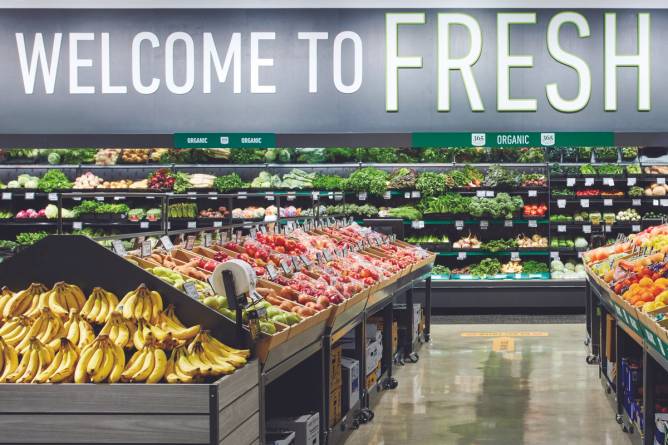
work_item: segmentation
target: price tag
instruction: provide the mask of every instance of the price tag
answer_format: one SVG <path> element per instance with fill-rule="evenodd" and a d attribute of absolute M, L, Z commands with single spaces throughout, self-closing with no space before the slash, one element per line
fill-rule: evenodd
<path fill-rule="evenodd" d="M 301 267 L 302 263 L 301 259 L 297 256 L 291 256 L 292 264 L 295 269 L 296 270 L 297 270 Z"/>
<path fill-rule="evenodd" d="M 483 190 L 477 190 L 476 192 L 476 196 L 479 197 L 485 197 L 485 191 Z"/>
<path fill-rule="evenodd" d="M 605 232 L 611 232 L 612 226 L 610 225 L 605 225 L 604 228 Z"/>
<path fill-rule="evenodd" d="M 566 200 L 564 199 L 559 199 L 558 198 L 557 203 L 558 208 L 562 208 L 562 209 L 566 207 Z"/>
<path fill-rule="evenodd" d="M 296 195 L 295 192 L 287 192 L 286 199 L 287 197 L 287 201 L 292 201 L 296 199 Z"/>
<path fill-rule="evenodd" d="M 591 225 L 583 225 L 582 227 L 583 233 L 587 234 L 591 233 Z"/>
<path fill-rule="evenodd" d="M 654 207 L 655 206 L 658 206 L 659 204 L 659 200 L 657 199 L 653 199 L 652 203 Z"/>
<path fill-rule="evenodd" d="M 421 193 L 418 191 L 412 191 L 411 193 L 411 197 L 414 198 L 419 198 L 421 197 Z"/>
<path fill-rule="evenodd" d="M 195 236 L 193 235 L 189 235 L 186 240 L 186 243 L 185 248 L 188 250 L 192 250 L 194 246 L 195 242 Z"/>
<path fill-rule="evenodd" d="M 206 232 L 204 235 L 204 247 L 208 247 L 211 246 L 212 242 L 212 235 L 210 232 Z"/>
<path fill-rule="evenodd" d="M 327 195 L 329 197 L 327 198 L 331 200 L 334 199 L 334 193 L 332 192 L 328 192 Z"/>
<path fill-rule="evenodd" d="M 589 208 L 589 203 L 590 205 L 589 199 L 581 199 L 580 202 L 582 208 Z"/>
<path fill-rule="evenodd" d="M 199 298 L 199 294 L 196 287 L 195 283 L 191 281 L 186 281 L 188 282 L 184 282 L 183 287 L 185 293 L 190 297 L 196 300 L 200 299 Z"/>
<path fill-rule="evenodd" d="M 489 222 L 486 220 L 481 220 L 480 223 L 480 228 L 483 230 L 487 230 L 487 229 L 489 226 Z"/>
<path fill-rule="evenodd" d="M 567 232 L 566 231 L 567 229 L 565 225 L 558 225 L 557 227 L 557 231 L 561 233 Z"/>
<path fill-rule="evenodd" d="M 35 193 L 33 192 L 26 192 L 25 195 L 25 199 L 28 200 L 34 200 L 35 196 Z"/>
<path fill-rule="evenodd" d="M 325 261 L 321 252 L 319 251 L 317 251 L 316 254 L 316 261 L 319 263 L 323 263 Z"/>
<path fill-rule="evenodd" d="M 312 199 L 315 201 L 319 200 L 319 197 L 320 193 L 316 191 L 312 192 Z"/>
<path fill-rule="evenodd" d="M 209 198 L 211 200 L 217 200 L 217 192 L 213 191 L 215 192 L 208 192 Z"/>
<path fill-rule="evenodd" d="M 275 197 L 273 192 L 266 192 L 265 197 L 266 200 L 270 201 L 274 201 Z"/>
<path fill-rule="evenodd" d="M 362 241 L 358 241 L 356 244 L 358 250 L 360 250 L 364 249 L 364 243 Z"/>
<path fill-rule="evenodd" d="M 82 228 L 82 222 L 76 221 L 78 222 L 73 222 L 73 229 L 76 230 L 81 230 Z"/>
<path fill-rule="evenodd" d="M 125 196 L 114 196 L 114 198 L 113 198 L 115 201 L 124 200 L 126 199 Z"/>
<path fill-rule="evenodd" d="M 664 207 L 668 206 L 668 199 L 660 199 L 660 204 L 663 208 Z"/>
<path fill-rule="evenodd" d="M 285 260 L 280 261 L 280 265 L 285 274 L 289 274 L 292 273 L 292 269 L 290 264 Z"/>
<path fill-rule="evenodd" d="M 567 178 L 566 183 L 568 187 L 571 187 L 575 185 L 576 183 L 576 178 Z"/>
<path fill-rule="evenodd" d="M 455 222 L 455 226 L 457 230 L 463 230 L 464 225 L 464 221 L 462 220 L 456 220 Z"/>
<path fill-rule="evenodd" d="M 551 252 L 550 255 L 551 258 L 557 260 L 561 259 L 560 258 L 559 252 Z"/>
<path fill-rule="evenodd" d="M 171 251 L 174 247 L 173 243 L 172 243 L 170 238 L 166 235 L 165 235 L 161 237 L 160 240 L 163 246 L 167 251 Z"/>
<path fill-rule="evenodd" d="M 529 190 L 528 193 L 528 197 L 536 197 L 537 195 L 537 191 L 535 190 Z"/>
<path fill-rule="evenodd" d="M 495 194 L 494 191 L 485 191 L 485 197 L 494 197 Z"/>
<path fill-rule="evenodd" d="M 147 257 L 151 255 L 151 241 L 149 240 L 144 240 L 141 245 L 141 256 L 143 257 Z"/>
<path fill-rule="evenodd" d="M 192 229 L 197 227 L 197 225 L 196 221 L 191 221 L 187 222 L 187 227 L 188 229 Z"/>
<path fill-rule="evenodd" d="M 594 178 L 585 178 L 585 186 L 592 186 L 594 183 Z"/>
<path fill-rule="evenodd" d="M 641 226 L 639 225 L 632 225 L 632 231 L 635 232 L 640 232 L 641 228 Z"/>
<path fill-rule="evenodd" d="M 141 229 L 148 229 L 149 227 L 149 222 L 147 221 L 141 221 L 139 225 Z"/>
<path fill-rule="evenodd" d="M 49 193 L 48 196 L 48 200 L 51 201 L 56 201 L 58 200 L 58 196 L 57 193 Z"/>
<path fill-rule="evenodd" d="M 308 256 L 304 255 L 299 255 L 299 258 L 306 267 L 310 267 L 312 264 Z"/>
<path fill-rule="evenodd" d="M 105 198 L 101 196 L 98 196 L 94 198 L 98 201 L 104 201 L 105 199 Z"/>
<path fill-rule="evenodd" d="M 237 197 L 237 198 L 241 200 L 243 199 L 247 199 L 247 192 L 238 192 Z"/>
<path fill-rule="evenodd" d="M 656 179 L 657 184 L 664 185 L 666 184 L 666 179 L 663 177 L 661 177 Z"/>
<path fill-rule="evenodd" d="M 461 261 L 461 260 L 465 260 L 467 257 L 467 252 L 458 252 L 457 259 Z"/>
<path fill-rule="evenodd" d="M 367 194 L 366 192 L 362 192 L 358 194 L 358 200 L 362 201 L 366 201 L 367 199 Z"/>
<path fill-rule="evenodd" d="M 411 193 L 409 192 L 405 192 L 404 195 L 404 199 L 410 199 L 411 197 Z"/>
<path fill-rule="evenodd" d="M 578 253 L 578 258 L 581 258 L 579 259 L 583 258 L 585 252 L 581 251 L 579 252 Z"/>
<path fill-rule="evenodd" d="M 424 221 L 420 221 L 422 220 L 418 221 L 412 221 L 411 223 L 411 227 L 415 229 L 421 229 L 425 227 Z"/>
<path fill-rule="evenodd" d="M 513 221 L 511 220 L 505 220 L 504 223 L 504 227 L 508 228 L 512 228 L 514 225 Z"/>
<path fill-rule="evenodd" d="M 126 250 L 121 240 L 113 240 L 112 243 L 112 247 L 115 253 L 120 256 L 125 257 L 127 254 Z"/>
<path fill-rule="evenodd" d="M 72 199 L 75 201 L 80 201 L 83 199 L 80 197 L 73 197 Z"/>
<path fill-rule="evenodd" d="M 273 263 L 269 262 L 268 264 L 267 262 L 266 268 L 269 276 L 271 280 L 273 280 L 278 276 L 278 272 L 275 267 Z"/>
<path fill-rule="evenodd" d="M 520 257 L 519 252 L 511 252 L 511 259 L 512 261 L 516 261 L 520 259 Z"/>
<path fill-rule="evenodd" d="M 615 184 L 614 179 L 612 178 L 603 178 L 603 184 L 608 186 L 613 187 Z"/>
<path fill-rule="evenodd" d="M 2 195 L 2 200 L 11 200 L 12 198 L 12 193 L 8 192 L 3 192 Z"/>
<path fill-rule="evenodd" d="M 627 180 L 627 185 L 630 186 L 634 186 L 637 182 L 637 178 L 635 177 L 628 177 Z"/>
<path fill-rule="evenodd" d="M 339 192 L 335 192 L 334 197 L 335 201 L 341 201 L 343 198 L 343 193 Z"/>
<path fill-rule="evenodd" d="M 220 233 L 220 242 L 223 243 L 227 242 L 228 238 L 228 232 L 226 231 L 224 231 Z"/>
<path fill-rule="evenodd" d="M 632 199 L 632 206 L 641 206 L 641 199 Z"/>
<path fill-rule="evenodd" d="M 333 258 L 331 253 L 329 249 L 328 248 L 324 248 L 322 252 L 326 261 L 332 261 Z"/>
<path fill-rule="evenodd" d="M 391 199 L 391 193 L 390 191 L 386 191 L 383 195 L 383 199 L 387 200 Z"/>
<path fill-rule="evenodd" d="M 535 220 L 529 220 L 528 223 L 528 227 L 532 228 L 536 228 L 537 226 L 537 221 Z"/>
<path fill-rule="evenodd" d="M 252 239 L 256 239 L 257 237 L 257 228 L 251 228 L 249 232 Z"/>
<path fill-rule="evenodd" d="M 156 198 L 153 196 L 146 196 L 145 199 L 155 200 L 154 199 Z M 82 198 L 75 198 L 73 199 L 79 200 Z"/>
<path fill-rule="evenodd" d="M 613 200 L 611 199 L 604 199 L 604 203 L 603 201 L 604 206 L 612 206 L 613 204 Z"/>

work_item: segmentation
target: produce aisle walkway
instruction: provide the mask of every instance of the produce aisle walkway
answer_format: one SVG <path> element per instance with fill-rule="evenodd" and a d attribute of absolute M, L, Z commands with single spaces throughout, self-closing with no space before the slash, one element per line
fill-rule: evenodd
<path fill-rule="evenodd" d="M 585 364 L 584 324 L 466 325 L 432 325 L 432 344 L 420 349 L 420 362 L 399 367 L 397 374 L 399 385 L 396 390 L 386 392 L 376 407 L 374 420 L 351 435 L 345 445 L 451 444 L 455 445 L 484 444 L 505 445 L 528 444 L 626 445 L 631 444 L 615 421 L 612 409 L 603 392 L 597 373 L 597 367 Z M 501 336 L 490 336 L 486 333 L 506 334 Z"/>

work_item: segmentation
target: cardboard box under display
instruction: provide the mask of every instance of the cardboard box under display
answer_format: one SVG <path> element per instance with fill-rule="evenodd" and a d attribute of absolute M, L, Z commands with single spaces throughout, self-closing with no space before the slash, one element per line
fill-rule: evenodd
<path fill-rule="evenodd" d="M 214 382 L 193 384 L 42 384 L 0 384 L 0 443 L 119 444 L 191 444 L 232 445 L 259 442 L 259 372 L 257 360 L 251 359 L 246 366 Z M 143 283 L 162 294 L 164 304 L 174 304 L 179 318 L 187 325 L 199 324 L 225 343 L 238 348 L 246 347 L 248 341 L 247 332 L 238 340 L 233 323 L 221 315 L 89 239 L 81 236 L 50 236 L 0 265 L 0 282 L 13 289 L 23 289 L 32 282 L 41 282 L 48 286 L 60 281 L 78 284 L 87 296 L 93 287 L 98 286 L 121 295 Z"/>

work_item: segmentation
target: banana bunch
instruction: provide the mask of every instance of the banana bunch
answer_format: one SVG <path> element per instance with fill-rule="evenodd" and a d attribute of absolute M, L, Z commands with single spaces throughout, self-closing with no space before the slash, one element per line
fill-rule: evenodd
<path fill-rule="evenodd" d="M 81 289 L 76 285 L 70 284 L 63 282 L 58 282 L 53 287 L 46 295 L 44 298 L 48 304 L 48 307 L 59 316 L 63 318 L 68 316 L 70 309 L 75 309 L 80 312 L 86 301 L 86 299 Z"/>
<path fill-rule="evenodd" d="M 81 316 L 79 312 L 73 309 L 70 312 L 68 320 L 65 322 L 64 327 L 65 334 L 68 340 L 74 344 L 80 351 L 86 346 L 94 341 L 95 335 L 92 326 Z"/>
<path fill-rule="evenodd" d="M 1 336 L 0 338 L 0 383 L 5 383 L 7 380 L 7 376 L 11 375 L 15 371 L 18 366 L 18 354 L 14 347 L 5 342 Z"/>
<path fill-rule="evenodd" d="M 201 331 L 187 347 L 180 347 L 175 349 L 172 354 L 174 365 L 168 369 L 173 372 L 166 373 L 168 383 L 185 382 L 197 377 L 217 377 L 233 373 L 235 369 L 245 365 L 251 351 L 234 349 L 227 346 L 210 336 L 207 331 Z"/>
<path fill-rule="evenodd" d="M 36 376 L 32 383 L 49 383 L 72 382 L 77 362 L 79 357 L 79 353 L 77 347 L 72 341 L 64 337 L 59 340 L 59 347 L 50 365 Z"/>
<path fill-rule="evenodd" d="M 116 295 L 99 287 L 95 287 L 81 310 L 81 314 L 89 323 L 104 324 L 108 319 L 111 312 L 115 309 L 118 304 L 118 299 Z"/>
<path fill-rule="evenodd" d="M 149 323 L 156 324 L 160 313 L 163 309 L 163 304 L 161 295 L 156 291 L 150 291 L 143 282 L 138 288 L 133 291 L 128 292 L 119 303 L 117 310 L 121 311 L 124 318 L 137 321 L 141 319 Z"/>
<path fill-rule="evenodd" d="M 9 319 L 0 329 L 0 336 L 2 336 L 6 343 L 15 348 L 26 336 L 33 322 L 30 318 L 24 315 L 20 315 Z"/>
<path fill-rule="evenodd" d="M 125 357 L 123 348 L 111 341 L 108 335 L 99 335 L 95 340 L 82 351 L 74 373 L 74 383 L 99 383 L 103 382 L 114 383 L 118 382 L 125 367 Z"/>
<path fill-rule="evenodd" d="M 170 304 L 166 309 L 158 314 L 158 323 L 151 327 L 152 331 L 156 331 L 156 337 L 163 342 L 163 336 L 170 334 L 175 340 L 189 340 L 195 337 L 200 331 L 200 325 L 195 325 L 189 328 L 186 328 L 176 315 L 174 306 Z M 164 330 L 164 334 L 160 332 Z"/>
<path fill-rule="evenodd" d="M 30 349 L 33 337 L 37 338 L 42 344 L 48 344 L 54 340 L 56 340 L 65 335 L 64 326 L 60 317 L 48 307 L 41 308 L 39 315 L 32 323 L 27 333 L 16 346 L 17 351 L 21 354 L 25 354 Z"/>
<path fill-rule="evenodd" d="M 127 367 L 121 375 L 121 380 L 125 382 L 134 382 L 157 383 L 161 381 L 165 375 L 167 364 L 167 357 L 164 351 L 158 345 L 154 338 L 150 335 L 147 339 L 146 343 L 142 349 L 135 352 L 128 363 Z"/>
<path fill-rule="evenodd" d="M 122 348 L 129 349 L 133 347 L 133 336 L 136 329 L 134 324 L 131 320 L 125 319 L 121 313 L 117 311 L 112 311 L 110 315 L 109 319 L 100 332 L 100 335 L 108 335 L 111 341 Z"/>
<path fill-rule="evenodd" d="M 27 288 L 11 295 L 3 291 L 2 296 L 0 299 L 0 317 L 6 321 L 14 317 L 32 312 L 38 305 L 40 295 L 49 290 L 42 283 L 33 283 Z"/>
<path fill-rule="evenodd" d="M 50 347 L 45 345 L 35 337 L 29 338 L 29 348 L 22 357 L 15 371 L 7 376 L 6 381 L 13 383 L 29 383 L 34 382 L 36 377 L 49 367 L 54 358 L 54 352 Z"/>
<path fill-rule="evenodd" d="M 165 380 L 169 383 L 192 383 L 196 377 L 200 374 L 200 370 L 192 365 L 188 359 L 188 351 L 184 344 L 173 349 L 166 366 L 165 375 Z"/>
<path fill-rule="evenodd" d="M 235 368 L 240 368 L 246 365 L 247 359 L 250 355 L 250 350 L 240 350 L 229 347 L 211 336 L 208 331 L 202 331 L 193 340 L 188 347 L 189 352 L 191 352 L 200 345 L 202 346 L 209 359 L 217 363 L 225 363 L 231 365 Z"/>

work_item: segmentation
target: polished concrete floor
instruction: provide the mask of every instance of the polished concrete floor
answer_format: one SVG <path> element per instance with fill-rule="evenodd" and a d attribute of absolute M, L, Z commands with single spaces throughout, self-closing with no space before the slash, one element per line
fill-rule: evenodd
<path fill-rule="evenodd" d="M 433 325 L 431 344 L 421 346 L 419 363 L 401 366 L 395 374 L 400 383 L 396 390 L 385 392 L 375 410 L 375 419 L 350 435 L 345 445 L 446 444 L 460 445 L 477 444 L 512 445 L 516 444 L 627 445 L 631 443 L 614 419 L 613 412 L 598 380 L 597 367 L 585 364 L 584 324 L 500 325 L 460 325 Z"/>

